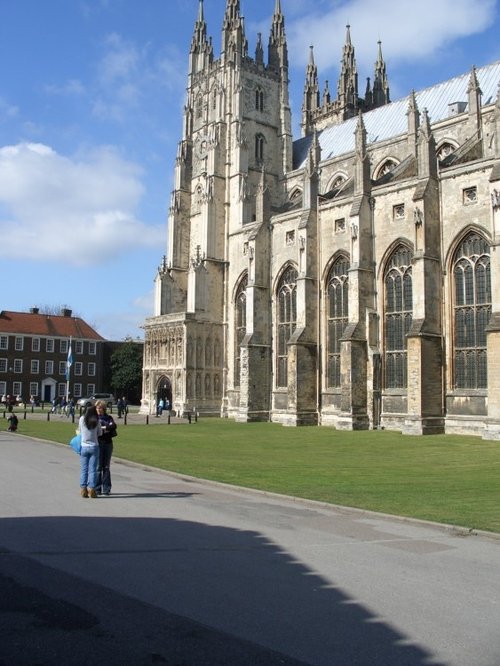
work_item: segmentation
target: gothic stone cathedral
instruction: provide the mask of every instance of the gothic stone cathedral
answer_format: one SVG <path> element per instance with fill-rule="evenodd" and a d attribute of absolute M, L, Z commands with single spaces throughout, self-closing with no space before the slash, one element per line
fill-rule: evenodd
<path fill-rule="evenodd" d="M 142 411 L 151 412 L 160 397 L 168 397 L 173 409 L 226 416 L 242 422 L 269 420 L 287 425 L 317 424 L 342 429 L 389 428 L 409 434 L 469 433 L 500 440 L 500 61 L 392 102 L 380 43 L 372 82 L 368 79 L 364 97 L 359 96 L 355 54 L 348 25 L 335 97 L 326 83 L 321 91 L 312 48 L 306 72 L 301 119 L 302 137 L 293 141 L 288 88 L 288 55 L 281 2 L 275 1 L 266 58 L 260 34 L 253 59 L 249 54 L 239 0 L 226 0 L 220 58 L 215 59 L 201 0 L 191 45 L 182 139 L 178 147 L 168 226 L 168 251 L 156 274 L 154 316 L 146 320 Z"/>

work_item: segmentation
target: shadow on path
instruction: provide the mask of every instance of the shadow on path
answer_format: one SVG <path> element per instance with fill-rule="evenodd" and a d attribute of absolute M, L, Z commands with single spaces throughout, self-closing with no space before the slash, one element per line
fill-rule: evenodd
<path fill-rule="evenodd" d="M 0 592 L 2 619 L 0 626 L 0 664 L 83 664 L 92 662 L 95 653 L 103 663 L 137 664 L 156 663 L 181 664 L 290 664 L 303 663 L 328 666 L 420 666 L 438 661 L 342 590 L 342 580 L 331 584 L 259 533 L 170 519 L 66 517 L 0 519 Z M 27 644 L 35 650 L 27 659 Z"/>

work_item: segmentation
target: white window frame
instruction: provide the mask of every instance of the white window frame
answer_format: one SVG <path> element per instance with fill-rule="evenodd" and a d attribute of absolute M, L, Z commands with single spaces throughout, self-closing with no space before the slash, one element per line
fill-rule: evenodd
<path fill-rule="evenodd" d="M 29 387 L 30 385 L 30 396 L 39 396 L 39 386 L 38 382 L 30 382 Z"/>
<path fill-rule="evenodd" d="M 23 351 L 24 347 L 24 337 L 22 336 L 16 336 L 15 339 L 15 343 L 14 347 L 15 351 Z"/>
<path fill-rule="evenodd" d="M 40 338 L 38 337 L 33 337 L 32 339 L 32 343 L 31 348 L 33 352 L 40 352 Z"/>
<path fill-rule="evenodd" d="M 69 344 L 67 339 L 61 339 L 60 342 L 60 353 L 67 353 Z"/>
<path fill-rule="evenodd" d="M 10 336 L 4 335 L 0 335 L 0 350 L 8 350 L 8 337 Z"/>
<path fill-rule="evenodd" d="M 53 353 L 55 348 L 55 342 L 54 338 L 47 338 L 46 341 L 46 352 L 49 353 Z"/>
<path fill-rule="evenodd" d="M 0 372 L 7 372 L 8 370 L 8 359 L 6 358 L 0 358 Z"/>
<path fill-rule="evenodd" d="M 87 395 L 90 396 L 94 394 L 96 390 L 95 385 L 96 384 L 87 384 Z"/>
<path fill-rule="evenodd" d="M 14 359 L 13 372 L 17 374 L 22 374 L 23 370 L 23 359 Z"/>
<path fill-rule="evenodd" d="M 13 395 L 16 396 L 22 396 L 22 382 L 18 381 L 14 381 L 16 382 L 13 382 Z"/>
<path fill-rule="evenodd" d="M 50 360 L 46 360 L 48 361 L 45 361 L 45 374 L 48 375 L 53 375 L 54 371 L 54 361 Z"/>
<path fill-rule="evenodd" d="M 80 340 L 75 342 L 75 353 L 78 354 L 83 354 L 83 341 Z"/>
<path fill-rule="evenodd" d="M 82 397 L 82 384 L 80 383 L 75 383 L 73 386 L 73 395 L 75 398 L 79 398 Z"/>
<path fill-rule="evenodd" d="M 96 363 L 94 362 L 89 362 L 88 365 L 88 371 L 87 373 L 89 377 L 97 376 L 96 375 Z"/>
<path fill-rule="evenodd" d="M 31 374 L 39 374 L 40 368 L 40 363 L 38 359 L 32 359 L 31 362 Z"/>
<path fill-rule="evenodd" d="M 81 362 L 75 362 L 74 366 L 75 368 L 75 376 L 82 376 L 83 374 L 83 363 Z"/>
<path fill-rule="evenodd" d="M 89 349 L 88 351 L 89 355 L 96 355 L 97 351 L 97 344 L 94 340 L 92 343 L 92 341 L 88 343 Z"/>

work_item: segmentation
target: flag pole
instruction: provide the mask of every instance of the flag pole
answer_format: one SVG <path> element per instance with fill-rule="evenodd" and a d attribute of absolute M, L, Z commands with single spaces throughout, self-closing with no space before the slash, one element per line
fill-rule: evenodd
<path fill-rule="evenodd" d="M 69 389 L 70 371 L 73 360 L 72 357 L 72 336 L 70 336 L 68 352 L 66 366 L 66 404 L 70 403 L 69 402 Z"/>

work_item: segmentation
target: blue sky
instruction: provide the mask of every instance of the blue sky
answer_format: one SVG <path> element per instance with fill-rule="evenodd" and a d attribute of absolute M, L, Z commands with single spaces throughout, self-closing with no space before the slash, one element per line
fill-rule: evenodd
<path fill-rule="evenodd" d="M 153 284 L 156 268 L 166 251 L 166 227 L 176 149 L 181 131 L 189 48 L 199 4 L 198 0 L 0 0 L 0 259 L 2 282 L 1 310 L 25 311 L 34 305 L 52 307 L 68 305 L 107 339 L 142 336 L 141 322 L 152 314 Z M 322 90 L 326 79 L 333 94 L 336 89 L 347 23 L 351 24 L 351 35 L 356 54 L 361 96 L 377 56 L 377 40 L 381 40 L 393 100 L 483 65 L 500 60 L 500 9 L 498 0 L 316 0 L 281 0 L 289 48 L 291 100 L 295 137 L 299 136 L 300 110 L 309 45 L 313 45 Z M 266 45 L 276 0 L 241 0 L 250 54 L 254 54 L 257 32 L 261 32 Z M 218 57 L 225 0 L 204 0 L 205 19 Z"/>

